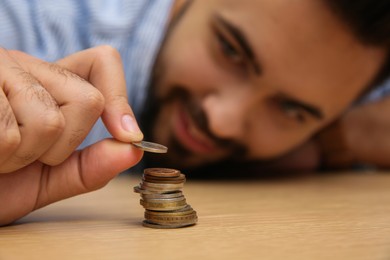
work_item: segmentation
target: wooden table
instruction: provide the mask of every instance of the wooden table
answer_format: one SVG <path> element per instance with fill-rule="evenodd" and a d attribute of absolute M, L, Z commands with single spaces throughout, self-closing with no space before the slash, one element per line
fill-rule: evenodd
<path fill-rule="evenodd" d="M 0 228 L 0 259 L 186 259 L 316 259 L 354 259 L 390 259 L 390 173 L 337 173 L 295 178 L 274 180 L 210 181 L 188 180 L 183 189 L 187 201 L 198 213 L 199 221 L 197 225 L 186 228 L 167 230 L 146 228 L 141 225 L 144 210 L 139 204 L 139 195 L 132 192 L 132 187 L 139 183 L 139 178 L 118 177 L 102 190 L 60 202 L 33 213 L 14 225 Z"/>

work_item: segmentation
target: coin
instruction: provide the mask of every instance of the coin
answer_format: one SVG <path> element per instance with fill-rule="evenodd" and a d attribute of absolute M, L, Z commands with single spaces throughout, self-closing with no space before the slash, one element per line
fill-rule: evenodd
<path fill-rule="evenodd" d="M 175 188 L 157 188 L 145 186 L 142 186 L 141 189 L 143 190 L 147 190 L 148 192 L 155 193 L 159 193 L 163 194 L 164 193 L 168 193 L 180 190 L 181 189 Z"/>
<path fill-rule="evenodd" d="M 145 141 L 142 141 L 138 142 L 133 142 L 132 144 L 138 148 L 148 152 L 157 153 L 166 153 L 168 150 L 168 148 L 162 145 L 155 143 Z"/>
<path fill-rule="evenodd" d="M 165 204 L 165 203 L 181 201 L 185 199 L 185 198 L 182 194 L 181 196 L 170 198 L 147 198 L 146 201 L 149 203 L 160 203 Z M 141 198 L 144 200 L 145 201 L 145 198 Z"/>
<path fill-rule="evenodd" d="M 138 185 L 139 186 L 134 186 L 133 191 L 134 189 L 134 192 L 144 195 L 145 194 L 160 194 L 160 192 L 151 192 L 153 191 L 143 189 Z"/>
<path fill-rule="evenodd" d="M 145 200 L 159 198 L 174 198 L 179 197 L 183 195 L 181 191 L 173 191 L 175 192 L 171 192 L 163 194 L 159 193 L 143 194 L 141 192 L 141 197 Z M 140 193 L 139 191 L 138 193 Z"/>
<path fill-rule="evenodd" d="M 197 213 L 193 209 L 188 203 L 186 206 L 180 209 L 172 211 L 160 211 L 150 210 L 146 209 L 145 212 L 146 215 L 163 216 L 182 216 L 186 215 L 191 214 L 194 212 Z"/>
<path fill-rule="evenodd" d="M 185 175 L 178 170 L 165 168 L 149 168 L 144 170 L 144 173 L 141 181 L 138 186 L 134 186 L 134 192 L 139 193 L 141 197 L 140 203 L 145 209 L 144 220 L 143 225 L 147 227 L 164 229 L 171 228 L 177 228 L 195 225 L 198 219 L 197 214 L 187 202 L 181 190 L 186 180 Z"/>
<path fill-rule="evenodd" d="M 155 183 L 144 181 L 143 181 L 140 187 L 144 189 L 147 188 L 151 190 L 158 190 L 165 191 L 172 190 L 170 191 L 179 190 L 184 187 L 182 186 L 184 185 L 182 181 L 182 183 Z"/>
<path fill-rule="evenodd" d="M 158 202 L 153 202 L 148 200 L 146 201 L 142 199 L 140 200 L 140 204 L 146 209 L 152 210 L 167 211 L 177 210 L 183 208 L 187 205 L 186 200 L 187 199 L 183 198 L 182 199 L 178 201 L 166 202 L 156 201 Z"/>
<path fill-rule="evenodd" d="M 170 225 L 165 225 L 155 224 L 150 222 L 146 220 L 145 220 L 142 222 L 143 226 L 152 228 L 163 229 L 172 229 L 185 227 L 195 225 L 196 223 L 196 221 L 189 223 L 178 224 Z"/>
<path fill-rule="evenodd" d="M 148 168 L 144 170 L 144 174 L 146 175 L 150 175 L 156 177 L 178 177 L 182 174 L 181 173 L 179 170 L 166 168 Z"/>
<path fill-rule="evenodd" d="M 151 223 L 163 225 L 180 224 L 186 224 L 195 223 L 197 220 L 196 212 L 195 211 L 191 214 L 190 214 L 182 216 L 150 216 L 146 215 L 145 218 Z"/>
<path fill-rule="evenodd" d="M 186 180 L 185 175 L 181 173 L 179 177 L 169 177 L 171 178 L 163 177 L 157 177 L 150 175 L 144 175 L 142 179 L 144 181 L 155 183 L 171 183 L 175 184 L 180 183 L 184 183 Z"/>

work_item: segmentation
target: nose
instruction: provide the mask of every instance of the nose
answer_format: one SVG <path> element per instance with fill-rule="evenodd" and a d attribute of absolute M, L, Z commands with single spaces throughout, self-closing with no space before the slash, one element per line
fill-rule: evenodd
<path fill-rule="evenodd" d="M 248 117 L 250 113 L 251 101 L 249 95 L 243 91 L 239 92 L 232 92 L 212 93 L 205 96 L 202 102 L 203 108 L 207 116 L 210 130 L 216 137 L 227 139 L 234 139 L 236 140 L 243 137 L 248 126 Z"/>

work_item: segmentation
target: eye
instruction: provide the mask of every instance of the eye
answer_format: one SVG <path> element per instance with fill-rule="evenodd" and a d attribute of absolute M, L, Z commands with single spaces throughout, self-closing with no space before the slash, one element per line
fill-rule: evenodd
<path fill-rule="evenodd" d="M 219 44 L 219 45 L 224 56 L 232 62 L 236 64 L 243 64 L 245 60 L 244 61 L 244 56 L 240 53 L 239 49 L 234 46 L 234 44 L 229 41 L 225 36 L 218 32 L 216 34 Z"/>
<path fill-rule="evenodd" d="M 295 120 L 300 123 L 302 123 L 306 122 L 306 113 L 302 108 L 302 107 L 297 104 L 293 101 L 287 100 L 280 100 L 279 102 L 279 106 L 283 114 L 287 117 Z"/>

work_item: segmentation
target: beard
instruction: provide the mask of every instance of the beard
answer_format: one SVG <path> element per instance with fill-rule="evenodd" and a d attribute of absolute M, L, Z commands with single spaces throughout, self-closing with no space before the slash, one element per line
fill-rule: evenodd
<path fill-rule="evenodd" d="M 235 141 L 219 138 L 213 134 L 209 127 L 207 116 L 201 107 L 200 102 L 194 98 L 188 90 L 184 86 L 178 85 L 171 85 L 166 93 L 162 94 L 157 94 L 161 88 L 163 83 L 166 70 L 168 68 L 164 52 L 168 39 L 174 29 L 190 6 L 193 1 L 187 1 L 176 17 L 170 23 L 157 56 L 148 85 L 148 92 L 146 101 L 141 115 L 140 122 L 146 140 L 150 140 L 165 145 L 169 148 L 167 155 L 158 155 L 150 153 L 146 153 L 144 157 L 144 161 L 148 167 L 176 167 L 188 169 L 189 168 L 198 168 L 228 160 L 229 161 L 240 161 L 246 156 L 247 152 L 244 146 Z M 206 155 L 195 154 L 184 147 L 175 137 L 171 132 L 163 143 L 156 136 L 159 126 L 169 123 L 162 121 L 171 116 L 162 114 L 170 111 L 165 108 L 172 107 L 175 103 L 180 105 L 187 113 L 198 129 L 211 140 L 220 148 L 226 151 L 225 159 L 211 159 Z"/>
<path fill-rule="evenodd" d="M 148 167 L 174 167 L 187 169 L 192 168 L 197 168 L 206 166 L 225 161 L 242 161 L 247 153 L 244 146 L 229 139 L 225 139 L 219 138 L 213 134 L 210 130 L 207 118 L 199 103 L 191 97 L 189 93 L 183 88 L 178 86 L 173 88 L 164 98 L 160 98 L 154 95 L 155 91 L 151 91 L 148 96 L 148 101 L 141 118 L 141 125 L 144 130 L 145 139 L 160 143 L 168 147 L 168 153 L 163 155 L 150 153 L 146 153 L 144 157 Z M 210 139 L 220 149 L 227 152 L 220 158 L 211 158 L 213 155 L 195 153 L 190 151 L 181 144 L 170 129 L 164 141 L 157 138 L 160 126 L 168 123 L 166 118 L 170 118 L 170 114 L 166 114 L 172 110 L 164 109 L 178 103 L 179 103 L 189 116 L 197 129 Z M 153 87 L 159 86 L 154 84 Z"/>

